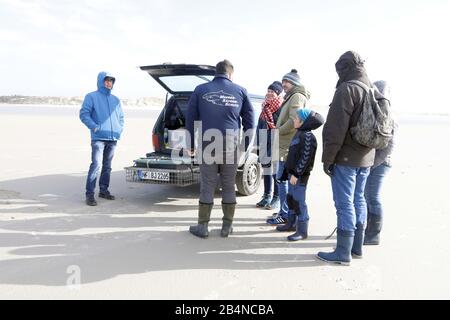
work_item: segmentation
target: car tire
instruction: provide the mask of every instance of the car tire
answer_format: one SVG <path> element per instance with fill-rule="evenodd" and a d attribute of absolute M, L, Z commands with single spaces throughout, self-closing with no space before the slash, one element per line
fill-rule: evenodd
<path fill-rule="evenodd" d="M 260 163 L 259 164 L 257 154 L 251 153 L 248 157 L 242 169 L 242 171 L 238 171 L 236 178 L 236 183 L 237 189 L 239 194 L 246 196 L 254 194 L 259 188 L 261 181 L 261 177 L 262 169 Z"/>

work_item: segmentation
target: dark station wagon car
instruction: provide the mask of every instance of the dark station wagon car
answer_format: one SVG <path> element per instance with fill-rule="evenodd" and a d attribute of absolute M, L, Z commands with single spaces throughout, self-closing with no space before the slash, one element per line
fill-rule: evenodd
<path fill-rule="evenodd" d="M 215 66 L 186 64 L 163 64 L 161 65 L 143 66 L 139 68 L 147 72 L 152 77 L 167 91 L 166 102 L 153 128 L 152 137 L 154 152 L 147 153 L 145 157 L 134 160 L 134 165 L 126 168 L 126 180 L 132 182 L 181 186 L 188 186 L 199 182 L 200 169 L 194 157 L 173 157 L 172 153 L 177 154 L 176 150 L 181 149 L 185 135 L 185 119 L 188 101 L 196 86 L 211 81 L 215 76 Z M 258 190 L 261 180 L 261 167 L 253 146 L 241 157 L 236 178 L 236 185 L 239 194 L 246 195 L 254 194 Z M 263 96 L 249 95 L 254 107 L 260 105 L 263 100 Z"/>

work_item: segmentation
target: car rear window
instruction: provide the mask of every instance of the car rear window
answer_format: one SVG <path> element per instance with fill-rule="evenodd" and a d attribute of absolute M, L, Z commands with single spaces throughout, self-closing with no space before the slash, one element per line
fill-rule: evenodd
<path fill-rule="evenodd" d="M 171 91 L 176 92 L 193 92 L 196 86 L 209 82 L 215 77 L 210 75 L 202 76 L 204 75 L 199 76 L 191 75 L 183 75 L 181 76 L 163 76 L 159 78 Z"/>

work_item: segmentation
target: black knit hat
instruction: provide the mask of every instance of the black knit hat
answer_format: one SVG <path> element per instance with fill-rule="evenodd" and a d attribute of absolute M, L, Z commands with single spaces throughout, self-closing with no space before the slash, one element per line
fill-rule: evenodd
<path fill-rule="evenodd" d="M 283 90 L 281 82 L 277 81 L 275 81 L 270 85 L 269 85 L 268 89 L 272 90 L 278 95 L 280 95 Z"/>
<path fill-rule="evenodd" d="M 300 86 L 300 78 L 296 69 L 292 69 L 291 72 L 287 73 L 282 79 L 288 81 L 297 86 Z"/>

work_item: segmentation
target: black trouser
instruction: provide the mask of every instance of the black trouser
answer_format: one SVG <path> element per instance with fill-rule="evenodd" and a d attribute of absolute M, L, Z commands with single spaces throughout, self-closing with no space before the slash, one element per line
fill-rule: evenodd
<path fill-rule="evenodd" d="M 228 204 L 232 204 L 236 203 L 235 185 L 236 175 L 238 164 L 200 164 L 200 202 L 206 204 L 210 204 L 214 203 L 214 195 L 217 182 L 217 174 L 220 174 L 222 189 L 222 202 Z"/>

